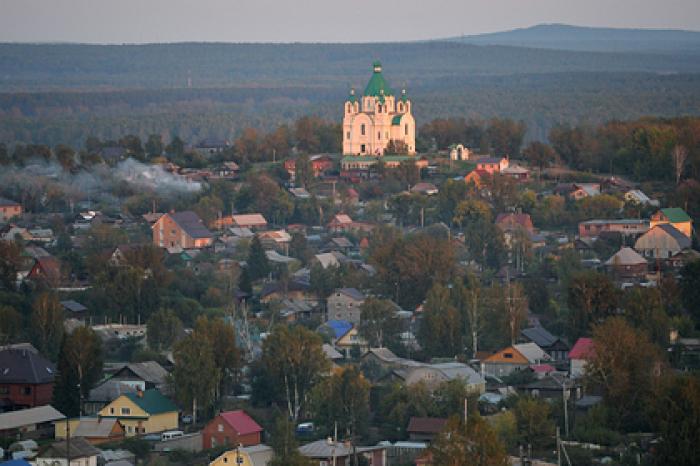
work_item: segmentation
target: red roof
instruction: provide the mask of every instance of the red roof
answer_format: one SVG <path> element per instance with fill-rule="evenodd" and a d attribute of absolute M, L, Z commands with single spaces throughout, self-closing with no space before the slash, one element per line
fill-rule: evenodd
<path fill-rule="evenodd" d="M 219 415 L 240 435 L 246 435 L 263 431 L 262 427 L 257 424 L 244 410 L 237 410 L 235 411 L 223 412 Z"/>
<path fill-rule="evenodd" d="M 585 338 L 583 337 L 578 339 L 574 346 L 569 353 L 569 359 L 586 359 L 593 355 L 593 340 L 590 338 Z"/>

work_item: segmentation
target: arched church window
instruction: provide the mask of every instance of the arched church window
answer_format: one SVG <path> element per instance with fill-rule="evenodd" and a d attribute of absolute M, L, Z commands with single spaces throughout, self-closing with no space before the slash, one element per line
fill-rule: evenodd
<path fill-rule="evenodd" d="M 382 111 L 382 104 L 379 104 L 378 107 L 378 113 L 381 113 Z"/>
<path fill-rule="evenodd" d="M 408 135 L 408 124 L 405 124 L 405 135 Z"/>
<path fill-rule="evenodd" d="M 380 141 L 381 137 L 381 132 L 378 132 L 378 138 Z"/>
<path fill-rule="evenodd" d="M 403 104 L 400 103 L 399 106 L 399 112 L 403 112 Z"/>
<path fill-rule="evenodd" d="M 361 135 L 363 135 L 363 137 L 366 133 L 366 128 L 365 124 L 362 124 L 361 127 Z"/>

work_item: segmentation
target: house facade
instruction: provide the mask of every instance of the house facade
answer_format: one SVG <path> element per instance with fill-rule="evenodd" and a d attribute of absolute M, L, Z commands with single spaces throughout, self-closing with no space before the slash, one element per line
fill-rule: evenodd
<path fill-rule="evenodd" d="M 676 228 L 679 231 L 689 238 L 693 237 L 692 236 L 693 222 L 689 215 L 681 208 L 666 208 L 658 211 L 652 215 L 650 225 L 652 228 L 657 225 L 665 224 L 669 224 Z"/>
<path fill-rule="evenodd" d="M 178 428 L 178 408 L 157 390 L 147 390 L 122 395 L 106 406 L 99 413 L 99 417 L 114 418 L 118 419 L 125 429 L 125 433 L 127 437 L 138 435 L 161 432 Z"/>
<path fill-rule="evenodd" d="M 356 325 L 360 323 L 361 317 L 361 306 L 365 300 L 365 295 L 355 288 L 342 288 L 334 291 L 329 297 L 327 301 L 327 320 L 344 320 Z"/>
<path fill-rule="evenodd" d="M 691 247 L 691 242 L 690 238 L 669 223 L 655 224 L 650 230 L 638 238 L 633 248 L 646 258 L 661 259 L 669 259 L 676 255 L 682 251 Z"/>
<path fill-rule="evenodd" d="M 14 409 L 30 408 L 49 404 L 52 400 L 55 374 L 55 365 L 36 352 L 25 349 L 6 349 L 0 351 L 0 400 L 2 404 Z"/>
<path fill-rule="evenodd" d="M 211 420 L 202 430 L 202 440 L 204 449 L 214 448 L 220 446 L 248 446 L 257 445 L 262 442 L 262 427 L 255 422 L 245 411 L 239 410 L 235 411 L 222 412 Z"/>
<path fill-rule="evenodd" d="M 0 198 L 0 221 L 6 221 L 14 217 L 21 215 L 23 211 L 21 204 L 11 200 L 3 198 Z"/>
<path fill-rule="evenodd" d="M 152 227 L 153 241 L 154 245 L 164 248 L 170 248 L 179 247 L 183 249 L 197 249 L 207 247 L 213 243 L 213 235 L 206 227 L 201 219 L 197 214 L 191 211 L 169 213 L 165 214 L 158 219 Z"/>
<path fill-rule="evenodd" d="M 603 233 L 618 233 L 624 236 L 637 236 L 643 234 L 649 230 L 649 221 L 642 219 L 595 219 L 586 221 L 580 222 L 578 226 L 579 237 L 584 238 L 594 238 L 599 236 Z"/>

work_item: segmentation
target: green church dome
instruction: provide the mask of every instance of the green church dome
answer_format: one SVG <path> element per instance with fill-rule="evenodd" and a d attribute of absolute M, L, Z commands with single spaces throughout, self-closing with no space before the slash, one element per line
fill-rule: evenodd
<path fill-rule="evenodd" d="M 375 61 L 373 64 L 373 74 L 368 83 L 364 91 L 364 96 L 372 96 L 376 97 L 385 96 L 393 95 L 392 91 L 382 74 L 382 67 L 380 61 Z"/>

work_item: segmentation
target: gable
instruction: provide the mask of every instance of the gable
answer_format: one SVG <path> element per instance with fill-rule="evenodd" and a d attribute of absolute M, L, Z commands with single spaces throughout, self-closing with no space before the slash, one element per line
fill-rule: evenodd
<path fill-rule="evenodd" d="M 99 415 L 105 417 L 121 417 L 128 418 L 126 417 L 139 418 L 148 418 L 150 415 L 125 395 L 122 395 L 107 405 L 101 410 L 99 411 Z M 123 414 L 123 408 L 129 409 L 129 414 Z"/>
<path fill-rule="evenodd" d="M 503 349 L 485 359 L 485 363 L 498 363 L 521 364 L 525 365 L 530 364 L 526 357 L 519 352 L 516 348 L 512 347 L 507 348 Z"/>

